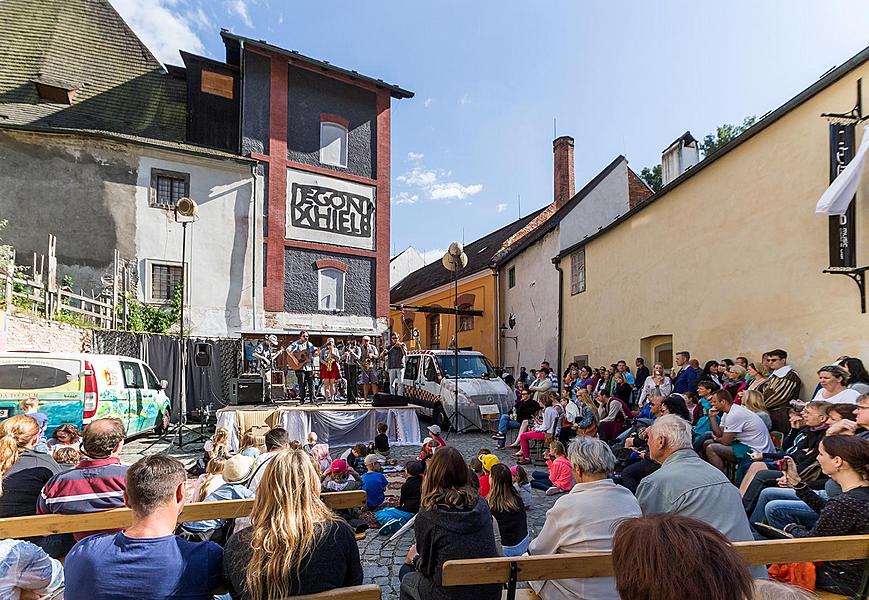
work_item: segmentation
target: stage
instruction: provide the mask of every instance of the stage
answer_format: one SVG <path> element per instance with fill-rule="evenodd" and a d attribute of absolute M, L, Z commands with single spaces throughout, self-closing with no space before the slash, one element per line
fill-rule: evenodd
<path fill-rule="evenodd" d="M 257 436 L 262 436 L 271 428 L 282 427 L 288 431 L 290 440 L 297 440 L 304 444 L 307 435 L 311 430 L 316 433 L 320 442 L 327 443 L 331 447 L 345 446 L 372 442 L 376 434 L 375 427 L 378 422 L 387 422 L 390 445 L 421 445 L 419 422 L 414 406 L 399 407 L 348 406 L 344 404 L 322 404 L 318 406 L 263 405 L 259 406 L 231 406 L 217 411 L 217 427 L 225 427 L 229 432 L 230 448 L 234 453 L 238 450 L 241 433 L 251 428 Z"/>

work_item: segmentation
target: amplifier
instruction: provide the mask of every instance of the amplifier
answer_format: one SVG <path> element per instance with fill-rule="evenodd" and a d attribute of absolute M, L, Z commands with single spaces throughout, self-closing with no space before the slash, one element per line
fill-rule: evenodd
<path fill-rule="evenodd" d="M 255 405 L 263 403 L 263 381 L 261 377 L 257 376 L 246 376 L 244 377 L 239 377 L 237 383 L 237 393 L 234 395 L 236 400 L 235 404 L 240 405 Z"/>
<path fill-rule="evenodd" d="M 406 397 L 398 395 L 383 393 L 375 393 L 372 406 L 375 407 L 391 407 L 408 406 L 408 401 Z"/>

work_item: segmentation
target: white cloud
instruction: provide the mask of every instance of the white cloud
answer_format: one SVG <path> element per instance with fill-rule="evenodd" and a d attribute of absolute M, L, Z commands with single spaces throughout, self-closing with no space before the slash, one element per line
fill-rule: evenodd
<path fill-rule="evenodd" d="M 463 199 L 469 196 L 479 193 L 484 187 L 480 184 L 475 184 L 466 186 L 456 182 L 448 182 L 446 183 L 438 183 L 431 187 L 430 194 L 432 199 Z"/>
<path fill-rule="evenodd" d="M 176 0 L 113 0 L 112 4 L 145 45 L 161 62 L 179 64 L 180 60 L 178 50 L 184 50 L 196 54 L 204 54 L 204 45 L 191 26 L 197 19 L 191 15 L 183 16 L 169 8 L 176 4 Z"/>
<path fill-rule="evenodd" d="M 414 161 L 419 161 L 423 159 L 424 157 L 424 153 L 408 152 L 407 156 L 409 160 Z"/>
<path fill-rule="evenodd" d="M 278 24 L 282 24 L 284 20 L 284 18 L 283 13 L 280 13 L 278 17 Z"/>
<path fill-rule="evenodd" d="M 425 188 L 430 188 L 437 183 L 439 175 L 436 171 L 422 168 L 421 166 L 416 166 L 408 173 L 398 176 L 397 180 L 410 186 Z"/>
<path fill-rule="evenodd" d="M 426 98 L 423 104 L 425 108 L 429 108 L 431 106 L 432 102 L 432 98 Z"/>
<path fill-rule="evenodd" d="M 509 206 L 505 203 L 499 203 L 497 206 L 497 211 L 498 213 L 502 213 L 506 211 L 508 207 Z"/>
<path fill-rule="evenodd" d="M 466 92 L 459 100 L 459 104 L 461 105 L 465 105 L 470 103 L 470 98 L 468 94 Z"/>
<path fill-rule="evenodd" d="M 435 249 L 422 252 L 421 255 L 425 262 L 425 264 L 428 264 L 438 260 L 441 260 L 446 252 L 446 249 Z"/>
<path fill-rule="evenodd" d="M 186 19 L 194 24 L 198 28 L 204 30 L 211 30 L 213 26 L 208 16 L 201 7 L 197 7 L 196 10 L 190 10 L 185 15 Z"/>
<path fill-rule="evenodd" d="M 416 193 L 412 195 L 407 192 L 403 191 L 396 196 L 392 197 L 392 203 L 396 205 L 410 205 L 414 204 L 418 201 L 419 197 Z"/>
<path fill-rule="evenodd" d="M 248 28 L 254 28 L 253 22 L 247 10 L 246 0 L 227 0 L 226 5 L 228 12 L 237 16 L 241 19 Z"/>

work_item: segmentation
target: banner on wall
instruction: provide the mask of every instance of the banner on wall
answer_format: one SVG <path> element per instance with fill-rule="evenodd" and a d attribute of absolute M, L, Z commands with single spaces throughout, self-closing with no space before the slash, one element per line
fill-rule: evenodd
<path fill-rule="evenodd" d="M 326 243 L 370 250 L 375 250 L 376 191 L 375 187 L 288 168 L 287 180 L 286 238 L 321 243 Z"/>
<path fill-rule="evenodd" d="M 856 267 L 856 204 L 855 197 L 869 145 L 869 137 L 864 132 L 864 139 L 859 151 L 855 153 L 855 126 L 851 124 L 830 124 L 829 146 L 830 158 L 830 185 L 816 205 L 816 213 L 829 215 L 829 258 L 831 267 Z"/>

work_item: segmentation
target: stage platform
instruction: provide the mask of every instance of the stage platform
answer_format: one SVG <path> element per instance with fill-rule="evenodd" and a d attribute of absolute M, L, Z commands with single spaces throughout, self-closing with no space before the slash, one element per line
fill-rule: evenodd
<path fill-rule="evenodd" d="M 373 440 L 376 433 L 375 427 L 378 422 L 387 422 L 390 445 L 421 445 L 419 422 L 415 407 L 379 407 L 348 405 L 343 404 L 297 405 L 230 406 L 217 411 L 217 426 L 229 429 L 230 446 L 233 453 L 238 450 L 240 435 L 251 428 L 256 435 L 262 436 L 271 428 L 282 427 L 288 431 L 290 440 L 298 440 L 304 444 L 308 432 L 313 431 L 318 435 L 318 439 L 331 447 L 346 446 L 362 443 L 367 444 Z"/>

